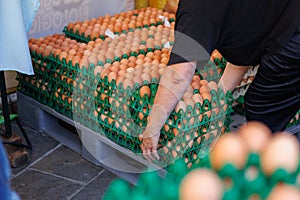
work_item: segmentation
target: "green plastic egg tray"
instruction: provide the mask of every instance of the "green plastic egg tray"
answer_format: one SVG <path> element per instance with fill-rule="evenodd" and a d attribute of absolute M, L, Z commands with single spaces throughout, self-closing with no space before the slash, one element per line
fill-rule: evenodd
<path fill-rule="evenodd" d="M 93 73 L 93 66 L 90 66 L 88 71 L 84 68 L 78 71 L 81 76 L 76 80 L 84 84 L 85 91 L 74 89 L 73 97 L 74 101 L 78 101 L 78 104 L 85 104 L 88 108 L 82 112 L 82 108 L 76 109 L 78 119 L 80 123 L 93 130 L 103 134 L 120 145 L 136 153 L 141 153 L 139 136 L 143 131 L 147 123 L 147 117 L 150 111 L 158 85 L 158 80 L 154 79 L 149 83 L 145 82 L 141 85 L 135 84 L 134 89 L 128 88 L 125 89 L 122 84 L 116 85 L 115 79 L 109 82 L 107 76 L 102 79 L 98 73 L 95 77 Z M 161 130 L 161 135 L 159 143 L 161 149 L 160 154 L 164 163 L 170 163 L 178 156 L 184 156 L 188 161 L 192 163 L 197 159 L 195 155 L 204 154 L 208 151 L 213 140 L 220 136 L 230 125 L 229 115 L 232 111 L 230 106 L 233 98 L 229 92 L 226 96 L 221 90 L 211 92 L 212 97 L 212 101 L 204 100 L 204 105 L 196 104 L 194 108 L 188 106 L 185 113 L 181 110 L 178 112 L 173 111 L 170 116 L 165 125 Z M 140 97 L 139 88 L 143 85 L 148 85 L 151 90 L 151 96 Z M 193 123 L 189 123 L 191 118 L 194 118 Z M 177 138 L 173 133 L 176 128 Z M 199 115 L 203 115 L 201 120 L 199 120 Z M 213 111 L 218 108 L 218 113 Z M 76 121 L 77 116 L 73 116 Z M 99 132 L 99 127 L 103 130 Z"/>
<path fill-rule="evenodd" d="M 46 57 L 36 54 L 36 52 L 31 52 L 32 62 L 34 67 L 34 71 L 35 75 L 30 76 L 22 74 L 18 74 L 17 79 L 19 81 L 18 88 L 19 91 L 54 109 L 65 116 L 72 117 L 72 97 L 74 77 L 76 69 L 76 67 L 70 66 L 65 63 L 58 62 L 58 58 L 56 59 L 52 56 Z"/>
<path fill-rule="evenodd" d="M 19 82 L 19 90 L 25 94 L 54 109 L 65 116 L 74 118 L 74 120 L 91 129 L 104 135 L 121 146 L 131 150 L 136 153 L 141 153 L 139 136 L 142 132 L 147 123 L 147 117 L 151 109 L 159 80 L 153 79 L 149 83 L 145 82 L 141 85 L 136 84 L 133 90 L 129 88 L 124 88 L 122 84 L 116 85 L 115 80 L 108 82 L 107 77 L 101 78 L 99 74 L 95 75 L 94 70 L 95 66 L 92 63 L 88 68 L 84 67 L 80 69 L 78 64 L 72 67 L 72 62 L 67 63 L 65 59 L 59 61 L 59 56 L 54 57 L 52 52 L 47 58 L 37 54 L 35 52 L 31 52 L 33 63 L 35 63 L 35 76 L 28 77 L 24 75 L 19 74 L 18 78 Z M 197 159 L 196 155 L 205 154 L 209 151 L 211 143 L 218 137 L 228 129 L 230 122 L 229 116 L 231 112 L 232 97 L 230 93 L 225 95 L 221 90 L 211 92 L 212 101 L 204 100 L 203 105 L 197 104 L 193 108 L 188 106 L 185 113 L 181 110 L 178 112 L 173 111 L 161 131 L 161 137 L 159 143 L 161 162 L 156 164 L 171 163 L 177 157 L 184 157 L 187 164 L 192 165 Z M 219 78 L 219 73 L 217 68 L 211 69 L 212 62 L 196 73 L 201 74 L 206 73 L 206 79 L 210 81 Z M 150 97 L 146 96 L 140 98 L 139 89 L 142 85 L 148 85 L 151 89 L 151 93 Z M 132 55 L 145 54 L 156 49 L 148 49 L 147 52 L 141 51 Z M 200 93 L 196 89 L 193 93 Z M 174 131 L 179 132 L 174 136 Z M 43 85 L 44 90 L 40 90 Z M 214 112 L 217 108 L 218 112 Z"/>
<path fill-rule="evenodd" d="M 63 29 L 63 34 L 64 32 L 66 36 L 72 39 L 74 39 L 78 41 L 79 42 L 87 43 L 94 40 L 98 39 L 97 37 L 91 38 L 91 36 L 90 35 L 86 36 L 85 37 L 84 33 L 80 34 L 78 30 L 74 32 L 75 31 L 71 28 L 69 31 L 67 26 L 66 25 Z M 122 33 L 125 33 L 134 31 L 136 29 L 149 28 L 147 27 L 163 25 L 163 23 L 162 21 L 158 21 L 155 23 L 150 24 L 146 24 L 143 26 L 139 26 L 134 29 L 131 28 L 127 30 L 123 30 L 120 32 L 114 32 L 114 34 L 118 35 Z M 109 36 L 104 35 L 100 35 L 99 38 L 103 40 L 104 40 Z M 168 20 L 171 23 L 175 21 L 174 17 Z M 139 15 L 137 14 L 132 14 L 137 16 Z"/>
<path fill-rule="evenodd" d="M 266 176 L 263 172 L 260 165 L 260 157 L 256 154 L 248 154 L 248 161 L 243 169 L 238 169 L 229 163 L 224 166 L 218 171 L 211 168 L 209 156 L 205 157 L 200 164 L 194 166 L 192 169 L 206 168 L 210 169 L 218 174 L 222 181 L 223 180 L 225 189 L 224 190 L 222 200 L 232 200 L 251 199 L 255 197 L 255 199 L 266 199 L 276 184 L 280 183 L 284 183 L 292 185 L 300 189 L 299 175 L 300 173 L 300 162 L 296 171 L 289 174 L 286 170 L 279 168 L 270 176 Z M 140 175 L 135 186 L 131 186 L 126 182 L 120 179 L 117 179 L 111 183 L 106 192 L 103 199 L 106 200 L 117 200 L 121 199 L 125 200 L 134 199 L 139 199 L 156 200 L 159 194 L 159 199 L 164 200 L 179 200 L 179 187 L 181 182 L 185 175 L 189 173 L 191 169 L 187 168 L 183 159 L 180 159 L 175 162 L 169 170 L 167 174 L 162 174 L 158 171 L 150 172 L 146 172 Z M 252 173 L 252 177 L 248 175 Z M 122 197 L 120 196 L 120 192 L 122 193 Z M 252 172 L 248 173 L 250 169 Z"/>

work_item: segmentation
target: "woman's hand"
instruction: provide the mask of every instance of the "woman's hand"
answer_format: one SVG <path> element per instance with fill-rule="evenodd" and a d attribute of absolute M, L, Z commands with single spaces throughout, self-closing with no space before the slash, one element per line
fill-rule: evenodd
<path fill-rule="evenodd" d="M 158 160 L 159 158 L 157 151 L 158 140 L 159 140 L 160 135 L 159 133 L 153 136 L 149 136 L 145 137 L 143 135 L 142 141 L 141 148 L 144 156 L 147 160 L 151 161 Z M 142 134 L 144 135 L 146 134 Z"/>

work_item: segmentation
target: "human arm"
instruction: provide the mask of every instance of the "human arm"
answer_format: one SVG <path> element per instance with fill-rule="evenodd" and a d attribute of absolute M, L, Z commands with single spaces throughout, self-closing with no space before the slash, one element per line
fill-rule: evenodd
<path fill-rule="evenodd" d="M 188 87 L 189 86 L 195 71 L 196 63 L 194 62 L 185 62 L 171 65 L 166 68 L 161 78 L 158 88 L 150 114 L 148 118 L 148 123 L 142 135 L 143 139 L 141 146 L 141 148 L 145 157 L 150 160 L 159 159 L 158 155 L 156 151 L 161 129 L 172 111 L 175 107 L 178 102 L 181 98 Z"/>
<path fill-rule="evenodd" d="M 224 72 L 220 79 L 218 86 L 224 90 L 224 92 L 231 91 L 233 91 L 238 85 L 241 81 L 244 75 L 248 69 L 248 67 L 244 66 L 238 66 L 231 63 L 227 62 Z"/>

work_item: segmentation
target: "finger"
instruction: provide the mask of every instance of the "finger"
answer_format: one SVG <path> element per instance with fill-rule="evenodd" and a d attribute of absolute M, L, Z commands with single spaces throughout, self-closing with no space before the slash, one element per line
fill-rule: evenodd
<path fill-rule="evenodd" d="M 153 151 L 152 153 L 150 149 L 150 153 L 148 154 L 148 158 L 149 157 L 151 161 L 155 161 L 156 159 L 153 155 Z"/>
<path fill-rule="evenodd" d="M 157 152 L 157 150 L 153 151 L 152 153 L 156 160 L 159 160 L 160 158 Z"/>
<path fill-rule="evenodd" d="M 151 162 L 151 157 L 149 156 L 151 153 L 149 148 L 145 147 L 145 151 L 143 152 L 143 156 L 149 161 Z"/>

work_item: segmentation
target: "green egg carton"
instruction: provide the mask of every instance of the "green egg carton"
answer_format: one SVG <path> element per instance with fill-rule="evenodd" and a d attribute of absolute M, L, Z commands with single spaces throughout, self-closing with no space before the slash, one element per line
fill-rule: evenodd
<path fill-rule="evenodd" d="M 96 41 L 94 40 L 99 39 L 97 37 L 91 38 L 91 36 L 90 35 L 86 36 L 85 37 L 84 33 L 80 34 L 78 30 L 74 32 L 74 31 L 71 27 L 70 31 L 67 26 L 65 26 L 62 32 L 68 37 L 72 39 L 74 39 L 79 42 L 87 43 L 91 41 Z M 114 32 L 114 34 L 119 35 L 122 33 L 125 33 L 132 32 L 136 29 L 148 28 L 152 26 L 156 26 L 163 25 L 163 22 L 159 21 L 155 22 L 157 23 L 147 24 L 143 25 L 145 26 L 139 26 L 134 29 L 131 28 L 127 30 L 123 30 L 120 32 Z M 109 36 L 104 35 L 100 35 L 99 37 L 100 39 L 104 40 Z M 171 23 L 175 21 L 175 19 L 174 18 L 170 18 L 169 21 Z"/>
<path fill-rule="evenodd" d="M 90 112 L 92 118 L 94 117 L 105 131 L 102 132 L 109 138 L 121 146 L 127 148 L 136 153 L 141 153 L 139 136 L 143 131 L 147 123 L 147 117 L 150 111 L 158 85 L 158 80 L 153 79 L 151 83 L 144 82 L 143 85 L 147 85 L 151 89 L 151 93 L 150 97 L 146 96 L 140 97 L 139 89 L 142 85 L 135 84 L 134 89 L 128 88 L 124 89 L 123 84 L 116 85 L 116 81 L 109 82 L 107 76 L 102 79 L 98 76 L 95 81 L 91 81 L 90 84 L 94 84 L 91 88 L 99 85 L 96 90 L 98 95 L 90 95 L 90 100 L 96 109 L 96 117 Z M 228 128 L 230 120 L 226 120 L 230 112 L 230 92 L 226 95 L 220 90 L 216 91 L 212 91 L 212 101 L 205 100 L 203 105 L 196 104 L 195 108 L 188 107 L 186 113 L 181 110 L 177 113 L 173 111 L 166 123 L 169 128 L 167 131 L 163 127 L 161 131 L 160 146 L 161 149 L 160 156 L 167 159 L 161 162 L 170 163 L 169 157 L 173 159 L 178 155 L 182 155 L 189 159 L 189 162 L 194 163 L 193 154 L 204 154 L 208 152 L 212 141 Z M 180 136 L 185 133 L 191 134 L 197 131 L 197 135 L 194 139 L 192 134 L 187 141 L 187 137 L 175 136 L 173 132 L 175 128 Z M 93 123 L 83 124 L 89 127 L 94 126 Z M 191 124 L 189 122 L 191 118 L 195 118 Z M 199 114 L 204 116 L 199 121 Z M 214 132 L 214 135 L 210 135 L 210 132 Z M 188 144 L 191 146 L 187 149 Z M 214 111 L 218 108 L 218 112 Z M 167 147 L 167 150 L 162 149 Z M 228 109 L 224 109 L 226 106 Z"/>
<path fill-rule="evenodd" d="M 74 77 L 74 73 L 75 69 L 71 65 L 71 63 L 67 64 L 65 60 L 61 62 L 51 54 L 49 56 L 45 57 L 35 52 L 31 52 L 33 67 L 35 74 L 36 75 L 30 76 L 19 74 L 17 78 L 19 82 L 18 90 L 27 95 L 65 115 L 65 116 L 72 117 L 72 94 Z"/>
<path fill-rule="evenodd" d="M 247 161 L 245 165 L 242 169 L 237 169 L 233 164 L 229 163 L 225 164 L 220 170 L 214 170 L 210 163 L 210 157 L 205 166 L 217 172 L 220 177 L 226 182 L 224 183 L 231 183 L 226 188 L 223 198 L 224 200 L 231 199 L 231 200 L 248 199 L 253 196 L 258 196 L 262 199 L 266 199 L 273 187 L 279 183 L 284 183 L 293 185 L 297 186 L 297 177 L 299 176 L 300 162 L 297 169 L 293 172 L 289 172 L 281 168 L 277 169 L 274 173 L 269 176 L 265 175 L 265 174 L 261 166 L 260 158 L 259 154 L 253 153 L 249 153 Z"/>
<path fill-rule="evenodd" d="M 122 84 L 117 85 L 115 80 L 109 82 L 107 77 L 100 78 L 100 74 L 94 74 L 95 65 L 80 68 L 77 63 L 74 67 L 71 61 L 67 64 L 66 59 L 60 60 L 58 55 L 55 57 L 52 52 L 47 58 L 32 52 L 32 56 L 33 60 L 37 65 L 34 78 L 28 79 L 21 75 L 19 76 L 20 82 L 19 90 L 34 98 L 44 104 L 54 109 L 65 116 L 72 117 L 83 125 L 97 132 L 99 132 L 118 144 L 136 153 L 141 153 L 139 136 L 143 131 L 147 123 L 147 118 L 154 100 L 159 80 L 153 79 L 149 82 L 145 82 L 141 85 L 135 84 L 133 89 L 129 88 L 124 88 Z M 199 161 L 198 157 L 204 157 L 209 151 L 214 140 L 229 128 L 232 98 L 231 93 L 225 94 L 220 90 L 211 92 L 212 101 L 204 100 L 203 105 L 197 104 L 193 108 L 188 106 L 185 112 L 181 110 L 178 112 L 173 111 L 161 131 L 161 137 L 159 143 L 160 156 L 166 159 L 162 159 L 160 165 L 167 163 L 172 164 L 176 157 L 180 157 L 185 158 L 186 164 L 191 167 L 197 164 Z M 211 72 L 210 65 L 206 65 L 203 70 L 207 73 L 207 80 L 215 80 L 218 75 L 218 70 Z M 140 97 L 139 88 L 144 85 L 146 85 L 151 88 L 151 96 Z M 148 52 L 156 50 L 148 48 L 146 51 L 132 52 L 132 55 L 146 54 Z M 43 85 L 46 90 L 41 90 L 39 85 Z M 123 59 L 124 54 L 121 58 L 114 59 Z M 193 91 L 196 93 L 200 91 Z"/>

